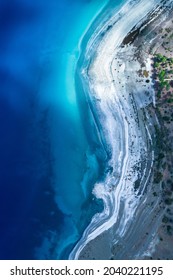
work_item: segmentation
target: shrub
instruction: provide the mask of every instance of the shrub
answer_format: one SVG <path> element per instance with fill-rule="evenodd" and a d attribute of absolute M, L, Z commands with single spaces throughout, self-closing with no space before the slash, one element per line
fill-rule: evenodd
<path fill-rule="evenodd" d="M 158 184 L 158 182 L 159 184 L 162 179 L 163 178 L 163 174 L 161 172 L 157 171 L 154 178 L 154 183 Z"/>
<path fill-rule="evenodd" d="M 166 198 L 165 200 L 165 204 L 170 205 L 173 203 L 173 199 L 169 198 Z"/>

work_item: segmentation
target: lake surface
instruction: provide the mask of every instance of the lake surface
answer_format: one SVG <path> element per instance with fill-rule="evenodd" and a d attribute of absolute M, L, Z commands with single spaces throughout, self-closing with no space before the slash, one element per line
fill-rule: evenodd
<path fill-rule="evenodd" d="M 96 200 L 92 194 L 92 188 L 103 172 L 104 158 L 98 158 L 101 153 L 101 148 L 97 134 L 87 102 L 80 86 L 75 79 L 75 71 L 80 52 L 80 43 L 91 23 L 105 4 L 106 0 L 95 0 L 91 1 L 83 0 L 50 0 L 26 1 L 16 0 L 12 3 L 5 0 L 0 2 L 0 34 L 1 38 L 0 53 L 0 147 L 0 187 L 1 191 L 0 202 L 0 259 L 67 259 L 70 252 L 95 213 L 102 210 L 102 202 Z"/>

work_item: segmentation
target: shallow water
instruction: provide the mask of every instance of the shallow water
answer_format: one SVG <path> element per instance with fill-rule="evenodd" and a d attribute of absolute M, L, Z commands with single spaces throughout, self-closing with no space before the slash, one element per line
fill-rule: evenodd
<path fill-rule="evenodd" d="M 0 131 L 1 135 L 0 144 L 0 185 L 1 189 L 0 208 L 0 259 L 63 259 L 68 257 L 71 249 L 80 237 L 83 231 L 90 221 L 94 213 L 102 210 L 102 204 L 94 199 L 91 192 L 94 184 L 102 172 L 102 166 L 98 163 L 96 150 L 100 148 L 96 131 L 85 100 L 85 96 L 76 97 L 75 80 L 75 70 L 80 51 L 80 42 L 91 22 L 106 1 L 95 0 L 91 1 L 77 0 L 72 1 L 68 0 L 62 1 L 53 0 L 25 1 L 16 0 L 12 3 L 4 0 L 0 5 L 0 34 L 1 38 L 0 55 Z M 84 118 L 85 113 L 88 117 L 87 122 Z M 81 110 L 81 105 L 86 109 Z M 90 137 L 93 133 L 96 137 Z"/>

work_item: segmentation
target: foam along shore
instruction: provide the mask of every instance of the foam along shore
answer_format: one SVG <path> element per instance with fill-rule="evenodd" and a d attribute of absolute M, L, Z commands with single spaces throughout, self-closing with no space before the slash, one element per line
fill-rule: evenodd
<path fill-rule="evenodd" d="M 162 12 L 162 1 L 152 0 L 133 1 L 129 1 L 122 6 L 120 10 L 115 10 L 111 12 L 111 17 L 107 17 L 105 22 L 100 14 L 100 24 L 88 42 L 85 50 L 84 57 L 81 69 L 81 77 L 85 91 L 94 109 L 99 127 L 100 136 L 108 155 L 107 172 L 104 181 L 96 183 L 93 192 L 96 197 L 102 199 L 104 203 L 104 211 L 95 215 L 78 243 L 70 254 L 69 259 L 80 259 L 83 252 L 89 243 L 100 235 L 112 229 L 113 229 L 111 240 L 113 246 L 120 240 L 129 238 L 129 235 L 133 233 L 132 225 L 135 217 L 137 222 L 137 213 L 140 213 L 141 219 L 146 220 L 147 211 L 144 206 L 147 200 L 145 195 L 146 188 L 150 178 L 154 157 L 154 152 L 151 133 L 152 122 L 145 109 L 150 103 L 154 103 L 154 92 L 152 83 L 147 84 L 147 91 L 151 93 L 147 95 L 145 85 L 146 79 L 141 80 L 140 84 L 135 82 L 139 77 L 135 74 L 141 69 L 141 65 L 136 56 L 136 47 L 130 44 L 122 46 L 122 42 L 134 27 L 138 28 L 143 24 L 147 24 L 148 19 L 152 20 Z M 144 70 L 150 74 L 151 69 L 150 57 L 146 54 L 144 57 Z M 136 182 L 140 177 L 140 183 L 136 192 L 134 187 Z M 138 114 L 141 109 L 145 111 L 145 119 Z M 158 203 L 156 199 L 153 210 Z M 99 258 L 107 258 L 107 256 L 102 256 Z M 142 225 L 141 228 L 136 235 L 142 230 Z"/>

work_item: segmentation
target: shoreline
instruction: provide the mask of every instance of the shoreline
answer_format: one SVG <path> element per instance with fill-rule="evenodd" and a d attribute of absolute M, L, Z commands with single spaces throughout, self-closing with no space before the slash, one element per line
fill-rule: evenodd
<path fill-rule="evenodd" d="M 134 45 L 121 46 L 124 36 L 130 32 L 135 25 L 145 23 L 146 18 L 154 9 L 156 1 L 152 1 L 148 3 L 145 1 L 139 1 L 136 6 L 128 8 L 129 3 L 125 5 L 124 11 L 124 16 L 128 15 L 131 20 L 131 25 L 125 26 L 119 22 L 123 21 L 123 7 L 121 11 L 121 15 L 115 24 L 104 37 L 103 42 L 99 40 L 99 35 L 94 35 L 98 39 L 99 43 L 90 43 L 86 50 L 86 57 L 88 58 L 91 46 L 98 46 L 90 65 L 84 65 L 83 77 L 86 79 L 90 89 L 90 98 L 94 104 L 97 112 L 100 111 L 104 114 L 100 122 L 107 147 L 112 156 L 108 163 L 112 170 L 106 177 L 104 182 L 98 182 L 93 191 L 97 198 L 101 198 L 104 202 L 104 211 L 100 214 L 96 214 L 91 223 L 85 231 L 82 238 L 71 253 L 70 259 L 98 259 L 103 258 L 99 248 L 109 239 L 109 247 L 104 259 L 118 258 L 123 259 L 140 258 L 146 254 L 147 249 L 153 240 L 151 232 L 156 232 L 162 213 L 162 208 L 159 208 L 160 202 L 160 198 L 153 200 L 151 183 L 154 158 L 155 153 L 154 149 L 153 136 L 155 132 L 151 126 L 157 125 L 157 118 L 150 108 L 151 104 L 155 102 L 153 86 L 152 82 L 147 82 L 147 91 L 146 88 L 146 77 L 140 78 L 140 83 L 136 82 L 139 78 L 138 73 L 141 69 L 142 62 L 144 65 L 142 71 L 150 77 L 151 71 L 149 56 L 143 52 L 143 62 L 140 61 L 142 55 L 139 55 L 139 62 L 136 56 L 136 49 Z M 145 238 L 145 246 L 142 245 L 142 239 L 136 234 L 144 231 Z M 139 20 L 136 22 L 135 8 L 143 14 L 143 19 L 141 22 L 141 15 L 138 13 Z M 135 193 L 134 186 L 140 177 L 140 182 Z M 140 228 L 136 227 L 142 222 L 145 224 Z M 131 256 L 128 252 L 129 247 L 131 250 Z M 145 219 L 150 215 L 150 221 Z M 107 25 L 110 26 L 111 18 Z M 146 230 L 150 229 L 150 235 Z M 151 118 L 149 114 L 153 114 Z M 155 16 L 157 19 L 157 12 Z"/>
<path fill-rule="evenodd" d="M 103 45 L 98 33 L 93 35 L 96 39 L 88 43 L 85 54 L 86 58 L 86 63 L 83 67 L 82 75 L 89 85 L 90 93 L 90 99 L 93 103 L 97 112 L 101 112 L 103 117 L 99 114 L 99 120 L 105 142 L 111 157 L 107 165 L 113 170 L 107 174 L 104 182 L 98 182 L 93 191 L 95 196 L 102 199 L 104 203 L 104 211 L 94 216 L 91 223 L 85 231 L 81 239 L 71 253 L 69 259 L 87 259 L 100 259 L 104 257 L 100 255 L 99 246 L 94 244 L 105 234 L 110 244 L 107 254 L 104 258 L 122 258 L 127 256 L 127 248 L 134 243 L 133 232 L 135 237 L 135 226 L 132 225 L 135 218 L 138 225 L 141 220 L 140 216 L 143 216 L 145 222 L 141 230 L 145 230 L 151 222 L 146 220 L 147 214 L 145 206 L 151 204 L 150 191 L 146 194 L 152 176 L 151 172 L 154 160 L 153 139 L 152 139 L 154 131 L 150 127 L 151 122 L 157 124 L 157 119 L 154 115 L 150 117 L 147 108 L 150 104 L 154 103 L 154 94 L 152 82 L 147 84 L 150 95 L 146 94 L 146 78 L 142 79 L 141 84 L 137 84 L 134 80 L 140 77 L 136 74 L 141 68 L 141 64 L 135 59 L 136 51 L 135 47 L 129 45 L 122 48 L 121 44 L 125 35 L 136 25 L 145 21 L 147 16 L 153 9 L 158 1 L 151 1 L 148 3 L 145 1 L 140 1 L 135 5 L 134 1 L 130 7 L 129 1 L 121 10 L 121 16 L 117 15 L 113 18 L 115 22 L 103 38 Z M 155 210 L 153 211 L 156 216 L 154 225 L 149 225 L 156 230 L 160 216 L 158 212 L 159 199 L 153 202 L 152 206 Z M 151 72 L 150 62 L 147 56 L 144 56 L 145 66 L 143 70 L 150 76 Z M 90 49 L 93 45 L 98 47 L 93 59 L 90 58 L 91 64 L 87 65 Z M 143 252 L 134 244 L 133 257 L 139 259 Z M 146 234 L 146 248 L 151 242 L 153 237 Z M 131 19 L 131 24 L 130 22 L 124 26 L 123 22 L 123 15 Z M 135 192 L 134 186 L 140 176 L 141 182 Z M 134 19 L 135 9 L 142 11 Z M 102 239 L 102 245 L 107 241 Z M 143 15 L 143 21 L 141 22 L 141 15 Z M 111 18 L 107 25 L 110 26 Z M 151 171 L 147 176 L 147 170 Z M 121 251 L 118 256 L 115 254 Z M 115 42 L 112 38 L 117 38 Z M 134 92 L 129 94 L 129 90 Z M 148 214 L 151 212 L 149 207 Z M 141 244 L 140 239 L 137 243 Z M 142 204 L 144 207 L 138 207 Z M 126 248 L 122 243 L 126 244 Z"/>

